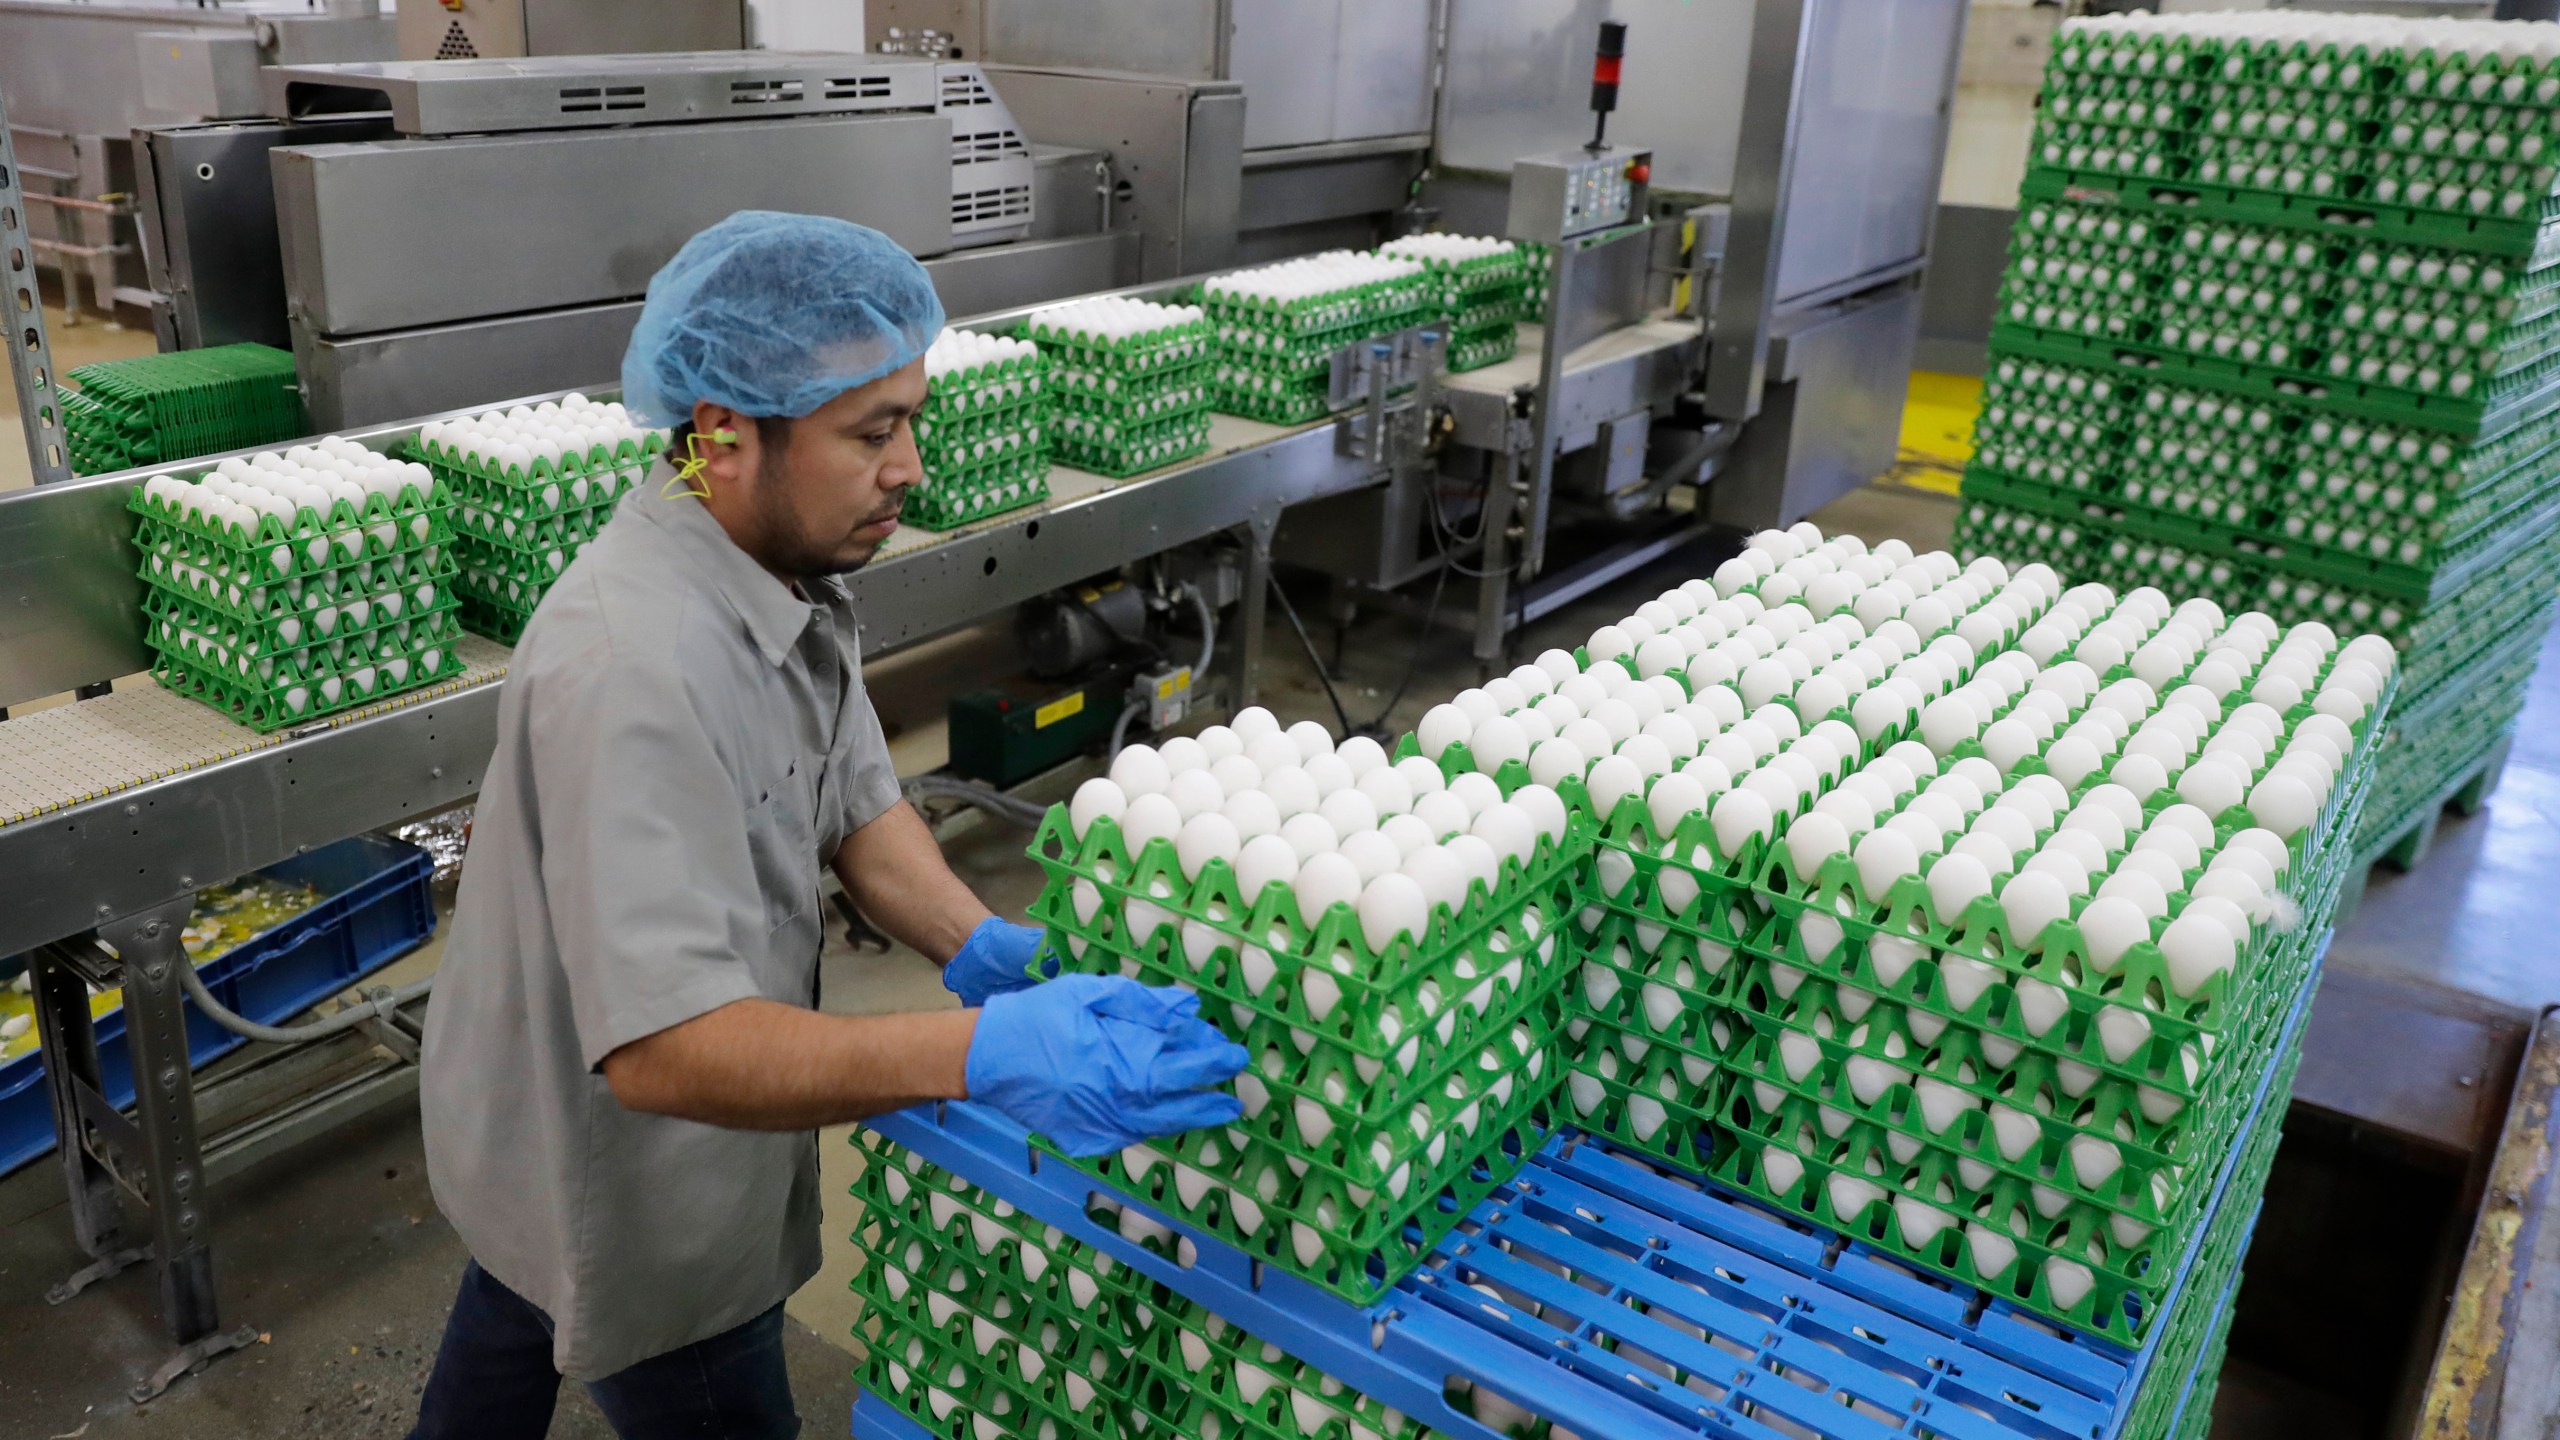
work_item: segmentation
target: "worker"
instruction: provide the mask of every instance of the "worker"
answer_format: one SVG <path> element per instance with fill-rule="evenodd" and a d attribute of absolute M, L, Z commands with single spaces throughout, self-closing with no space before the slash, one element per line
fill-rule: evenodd
<path fill-rule="evenodd" d="M 425 1042 L 422 1106 L 431 1187 L 471 1254 L 412 1433 L 423 1440 L 533 1440 L 547 1431 L 562 1374 L 582 1380 L 620 1436 L 784 1437 L 799 1432 L 782 1358 L 782 1304 L 820 1265 L 818 1129 L 941 1098 L 981 1101 L 1080 1156 L 1239 1117 L 1238 1101 L 1220 1090 L 1246 1054 L 1198 1017 L 1196 997 L 1114 976 L 1034 980 L 1042 933 L 995 917 L 953 873 L 902 792 L 860 672 L 857 616 L 839 579 L 877 555 L 922 471 L 910 424 L 927 395 L 922 356 L 944 317 L 924 268 L 878 232 L 835 219 L 743 211 L 693 237 L 653 279 L 624 361 L 624 401 L 640 421 L 674 427 L 669 456 L 553 585 L 515 649 Z M 862 1018 L 817 1010 L 821 863 L 877 927 L 937 962 L 962 1008 Z"/>

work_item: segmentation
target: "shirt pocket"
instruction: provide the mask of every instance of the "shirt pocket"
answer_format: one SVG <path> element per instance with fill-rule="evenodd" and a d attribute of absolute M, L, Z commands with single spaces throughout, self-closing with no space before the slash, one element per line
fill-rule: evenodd
<path fill-rule="evenodd" d="M 764 899 L 768 932 L 776 931 L 793 922 L 814 906 L 818 887 L 818 846 L 815 828 L 816 762 L 804 758 L 791 761 L 749 810 L 746 823 L 755 878 Z"/>

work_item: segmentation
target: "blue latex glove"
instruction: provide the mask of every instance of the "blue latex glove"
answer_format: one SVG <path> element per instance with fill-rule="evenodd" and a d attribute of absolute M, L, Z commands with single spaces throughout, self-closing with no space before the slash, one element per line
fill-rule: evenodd
<path fill-rule="evenodd" d="M 1198 1017 L 1198 997 L 1174 987 L 1146 987 L 1124 977 L 1072 974 L 1017 992 L 995 996 L 982 1010 L 964 1068 L 970 1098 L 1000 1111 L 1077 1158 L 1106 1154 L 1150 1137 L 1235 1122 L 1242 1113 L 1237 1097 L 1202 1087 L 1224 1084 L 1247 1064 L 1248 1053 Z"/>
<path fill-rule="evenodd" d="M 969 1007 L 983 1006 L 990 997 L 1023 989 L 1040 982 L 1029 970 L 1045 939 L 1045 931 L 990 916 L 978 924 L 952 959 L 942 969 L 942 982 Z M 1044 975 L 1056 974 L 1057 959 L 1048 956 L 1041 970 Z"/>

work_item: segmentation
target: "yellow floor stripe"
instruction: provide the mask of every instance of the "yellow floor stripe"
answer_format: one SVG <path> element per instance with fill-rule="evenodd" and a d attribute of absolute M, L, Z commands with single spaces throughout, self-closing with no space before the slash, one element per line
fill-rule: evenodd
<path fill-rule="evenodd" d="M 1884 478 L 1889 483 L 1946 495 L 1957 495 L 1962 470 L 1972 456 L 1972 434 L 1980 403 L 1981 381 L 1975 377 L 1916 371 L 1910 377 L 1899 442 L 1900 452 L 1895 467 Z"/>

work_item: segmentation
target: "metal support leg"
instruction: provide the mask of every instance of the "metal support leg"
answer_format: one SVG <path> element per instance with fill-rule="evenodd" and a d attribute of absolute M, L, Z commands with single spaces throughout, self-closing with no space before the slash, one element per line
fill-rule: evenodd
<path fill-rule="evenodd" d="M 124 1006 L 136 1088 L 136 1117 L 142 1138 L 162 1315 L 175 1338 L 184 1345 L 212 1331 L 218 1324 L 202 1185 L 202 1167 L 178 967 L 190 964 L 179 939 L 193 902 L 189 895 L 100 927 L 100 938 L 124 959 Z"/>
<path fill-rule="evenodd" d="M 1506 645 L 1512 586 L 1519 582 L 1514 577 L 1508 535 L 1520 470 L 1520 457 L 1516 447 L 1504 449 L 1496 458 L 1494 475 L 1487 489 L 1480 526 L 1482 541 L 1473 652 L 1481 674 L 1490 676 Z"/>
<path fill-rule="evenodd" d="M 48 1290 L 47 1301 L 57 1305 L 147 1256 L 147 1249 L 129 1241 L 115 1176 L 88 1142 L 82 1093 L 101 1093 L 103 1081 L 86 980 L 48 950 L 40 949 L 27 957 L 45 1075 L 52 1103 L 59 1160 L 64 1168 L 75 1240 L 94 1263 Z"/>
<path fill-rule="evenodd" d="M 27 223 L 27 209 L 7 114 L 6 95 L 0 93 L 0 331 L 9 360 L 34 482 L 41 485 L 73 479 L 62 410 L 40 304 L 35 248 Z"/>
<path fill-rule="evenodd" d="M 1239 610 L 1239 640 L 1234 648 L 1238 659 L 1235 708 L 1240 710 L 1258 703 L 1259 680 L 1264 658 L 1264 641 L 1271 574 L 1270 546 L 1277 522 L 1277 514 L 1258 515 L 1244 527 L 1244 572 Z"/>

